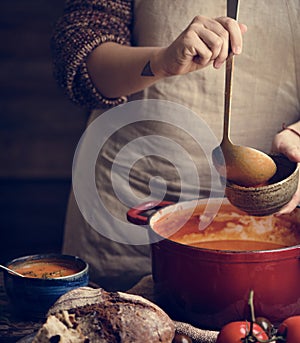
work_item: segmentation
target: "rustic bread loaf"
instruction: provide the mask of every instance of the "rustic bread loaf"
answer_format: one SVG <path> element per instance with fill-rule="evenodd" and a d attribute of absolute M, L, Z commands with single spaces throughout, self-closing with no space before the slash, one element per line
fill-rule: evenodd
<path fill-rule="evenodd" d="M 82 287 L 71 291 L 61 297 L 48 312 L 47 320 L 41 328 L 34 339 L 33 343 L 111 343 L 119 342 L 126 343 L 143 343 L 147 342 L 156 343 L 165 343 L 172 342 L 175 332 L 175 328 L 173 322 L 163 310 L 151 302 L 140 296 L 119 292 L 107 292 L 102 289 L 95 289 L 88 287 Z"/>

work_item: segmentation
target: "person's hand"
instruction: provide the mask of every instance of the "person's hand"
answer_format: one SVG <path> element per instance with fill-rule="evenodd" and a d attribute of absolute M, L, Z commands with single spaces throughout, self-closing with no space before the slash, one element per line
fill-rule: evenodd
<path fill-rule="evenodd" d="M 160 60 L 160 70 L 167 76 L 185 74 L 205 67 L 212 63 L 215 68 L 220 68 L 228 56 L 230 47 L 234 54 L 239 55 L 242 50 L 242 35 L 247 31 L 247 27 L 228 17 L 221 17 L 214 19 L 202 16 L 196 16 L 190 24 L 171 45 L 163 49 Z"/>
<path fill-rule="evenodd" d="M 283 154 L 292 161 L 300 163 L 300 122 L 295 123 L 295 124 L 288 126 L 288 128 L 282 131 L 275 136 L 272 145 L 272 152 L 279 153 Z M 278 214 L 284 214 L 292 212 L 300 202 L 300 176 L 299 181 L 298 188 L 296 192 L 290 202 L 279 211 Z"/>

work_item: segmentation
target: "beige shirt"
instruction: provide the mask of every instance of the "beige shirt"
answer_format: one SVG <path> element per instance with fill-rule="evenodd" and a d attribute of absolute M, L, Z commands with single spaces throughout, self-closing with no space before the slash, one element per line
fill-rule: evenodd
<path fill-rule="evenodd" d="M 159 120 L 134 123 L 115 132 L 122 125 L 111 120 L 106 129 L 114 134 L 102 147 L 95 169 L 96 183 L 99 195 L 109 212 L 105 214 L 86 201 L 87 212 L 94 208 L 91 214 L 83 213 L 87 217 L 96 218 L 99 224 L 96 229 L 92 229 L 83 218 L 72 195 L 70 201 L 65 233 L 64 252 L 76 254 L 86 259 L 90 263 L 92 279 L 107 289 L 124 289 L 129 287 L 143 275 L 151 272 L 148 246 L 122 244 L 127 232 L 115 233 L 116 225 L 113 216 L 126 223 L 126 212 L 128 208 L 149 199 L 149 181 L 154 176 L 160 176 L 155 179 L 151 197 L 161 196 L 161 191 L 167 183 L 167 198 L 174 200 L 195 198 L 195 188 L 205 195 L 213 188 L 219 190 L 211 178 L 212 169 L 207 153 L 212 144 L 207 143 L 213 134 L 216 143 L 221 142 L 223 121 L 224 67 L 220 70 L 210 67 L 184 76 L 169 77 L 158 82 L 141 93 L 131 96 L 128 100 L 149 99 L 169 100 L 174 104 L 183 105 L 182 111 L 171 113 L 164 113 L 164 107 L 154 105 L 155 116 Z M 290 124 L 299 120 L 300 108 L 300 60 L 298 44 L 300 40 L 299 24 L 300 4 L 298 0 L 241 0 L 239 15 L 240 21 L 248 26 L 248 31 L 245 35 L 243 53 L 235 58 L 232 107 L 231 138 L 235 144 L 251 146 L 266 152 L 270 151 L 272 139 L 281 128 L 283 123 Z M 165 46 L 171 43 L 197 14 L 213 17 L 226 15 L 226 0 L 205 1 L 185 0 L 135 0 L 133 32 L 134 44 L 141 46 Z M 150 136 L 166 137 L 183 149 L 182 158 L 178 158 L 178 152 L 173 145 L 157 138 L 148 145 L 144 155 L 149 155 L 153 144 L 153 156 L 161 153 L 159 157 L 143 157 L 141 152 L 136 153 L 133 145 L 125 152 L 120 150 L 136 139 Z M 117 166 L 117 190 L 112 187 L 112 166 Z M 90 122 L 97 118 L 104 118 L 103 111 L 97 110 L 92 113 Z M 200 186 L 195 181 L 195 170 L 188 164 L 186 155 L 193 161 Z M 200 122 L 199 133 L 195 142 L 192 138 Z M 148 113 L 141 115 L 141 120 L 147 120 Z M 164 123 L 173 119 L 173 125 Z M 130 168 L 130 183 L 127 172 Z"/>

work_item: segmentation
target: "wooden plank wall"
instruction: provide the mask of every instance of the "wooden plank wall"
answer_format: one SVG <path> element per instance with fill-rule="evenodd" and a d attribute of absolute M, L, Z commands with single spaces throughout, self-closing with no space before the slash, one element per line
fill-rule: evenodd
<path fill-rule="evenodd" d="M 46 251 L 59 251 L 62 239 L 64 217 L 70 185 L 73 154 L 80 136 L 84 129 L 87 116 L 86 112 L 72 104 L 54 82 L 49 42 L 54 24 L 62 12 L 64 4 L 63 0 L 10 0 L 0 2 L 0 126 L 0 262 L 20 255 Z"/>

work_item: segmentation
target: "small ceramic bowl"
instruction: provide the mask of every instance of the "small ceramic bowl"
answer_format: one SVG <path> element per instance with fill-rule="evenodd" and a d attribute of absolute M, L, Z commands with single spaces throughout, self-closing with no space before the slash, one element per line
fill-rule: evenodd
<path fill-rule="evenodd" d="M 88 264 L 81 259 L 75 256 L 56 254 L 46 254 L 42 255 L 34 255 L 21 257 L 8 262 L 6 266 L 20 273 L 26 277 L 23 277 L 6 272 L 4 272 L 4 283 L 5 289 L 14 310 L 19 316 L 31 318 L 44 318 L 48 310 L 61 295 L 75 288 L 87 285 L 89 280 L 88 273 Z"/>
<path fill-rule="evenodd" d="M 299 169 L 298 164 L 289 160 L 282 155 L 271 156 L 275 162 L 277 167 L 277 172 L 268 183 L 267 185 L 254 187 L 246 187 L 240 186 L 228 181 L 226 184 L 225 193 L 228 199 L 234 206 L 251 215 L 256 216 L 263 216 L 273 214 L 277 212 L 292 199 L 293 196 L 297 189 L 299 178 Z"/>

